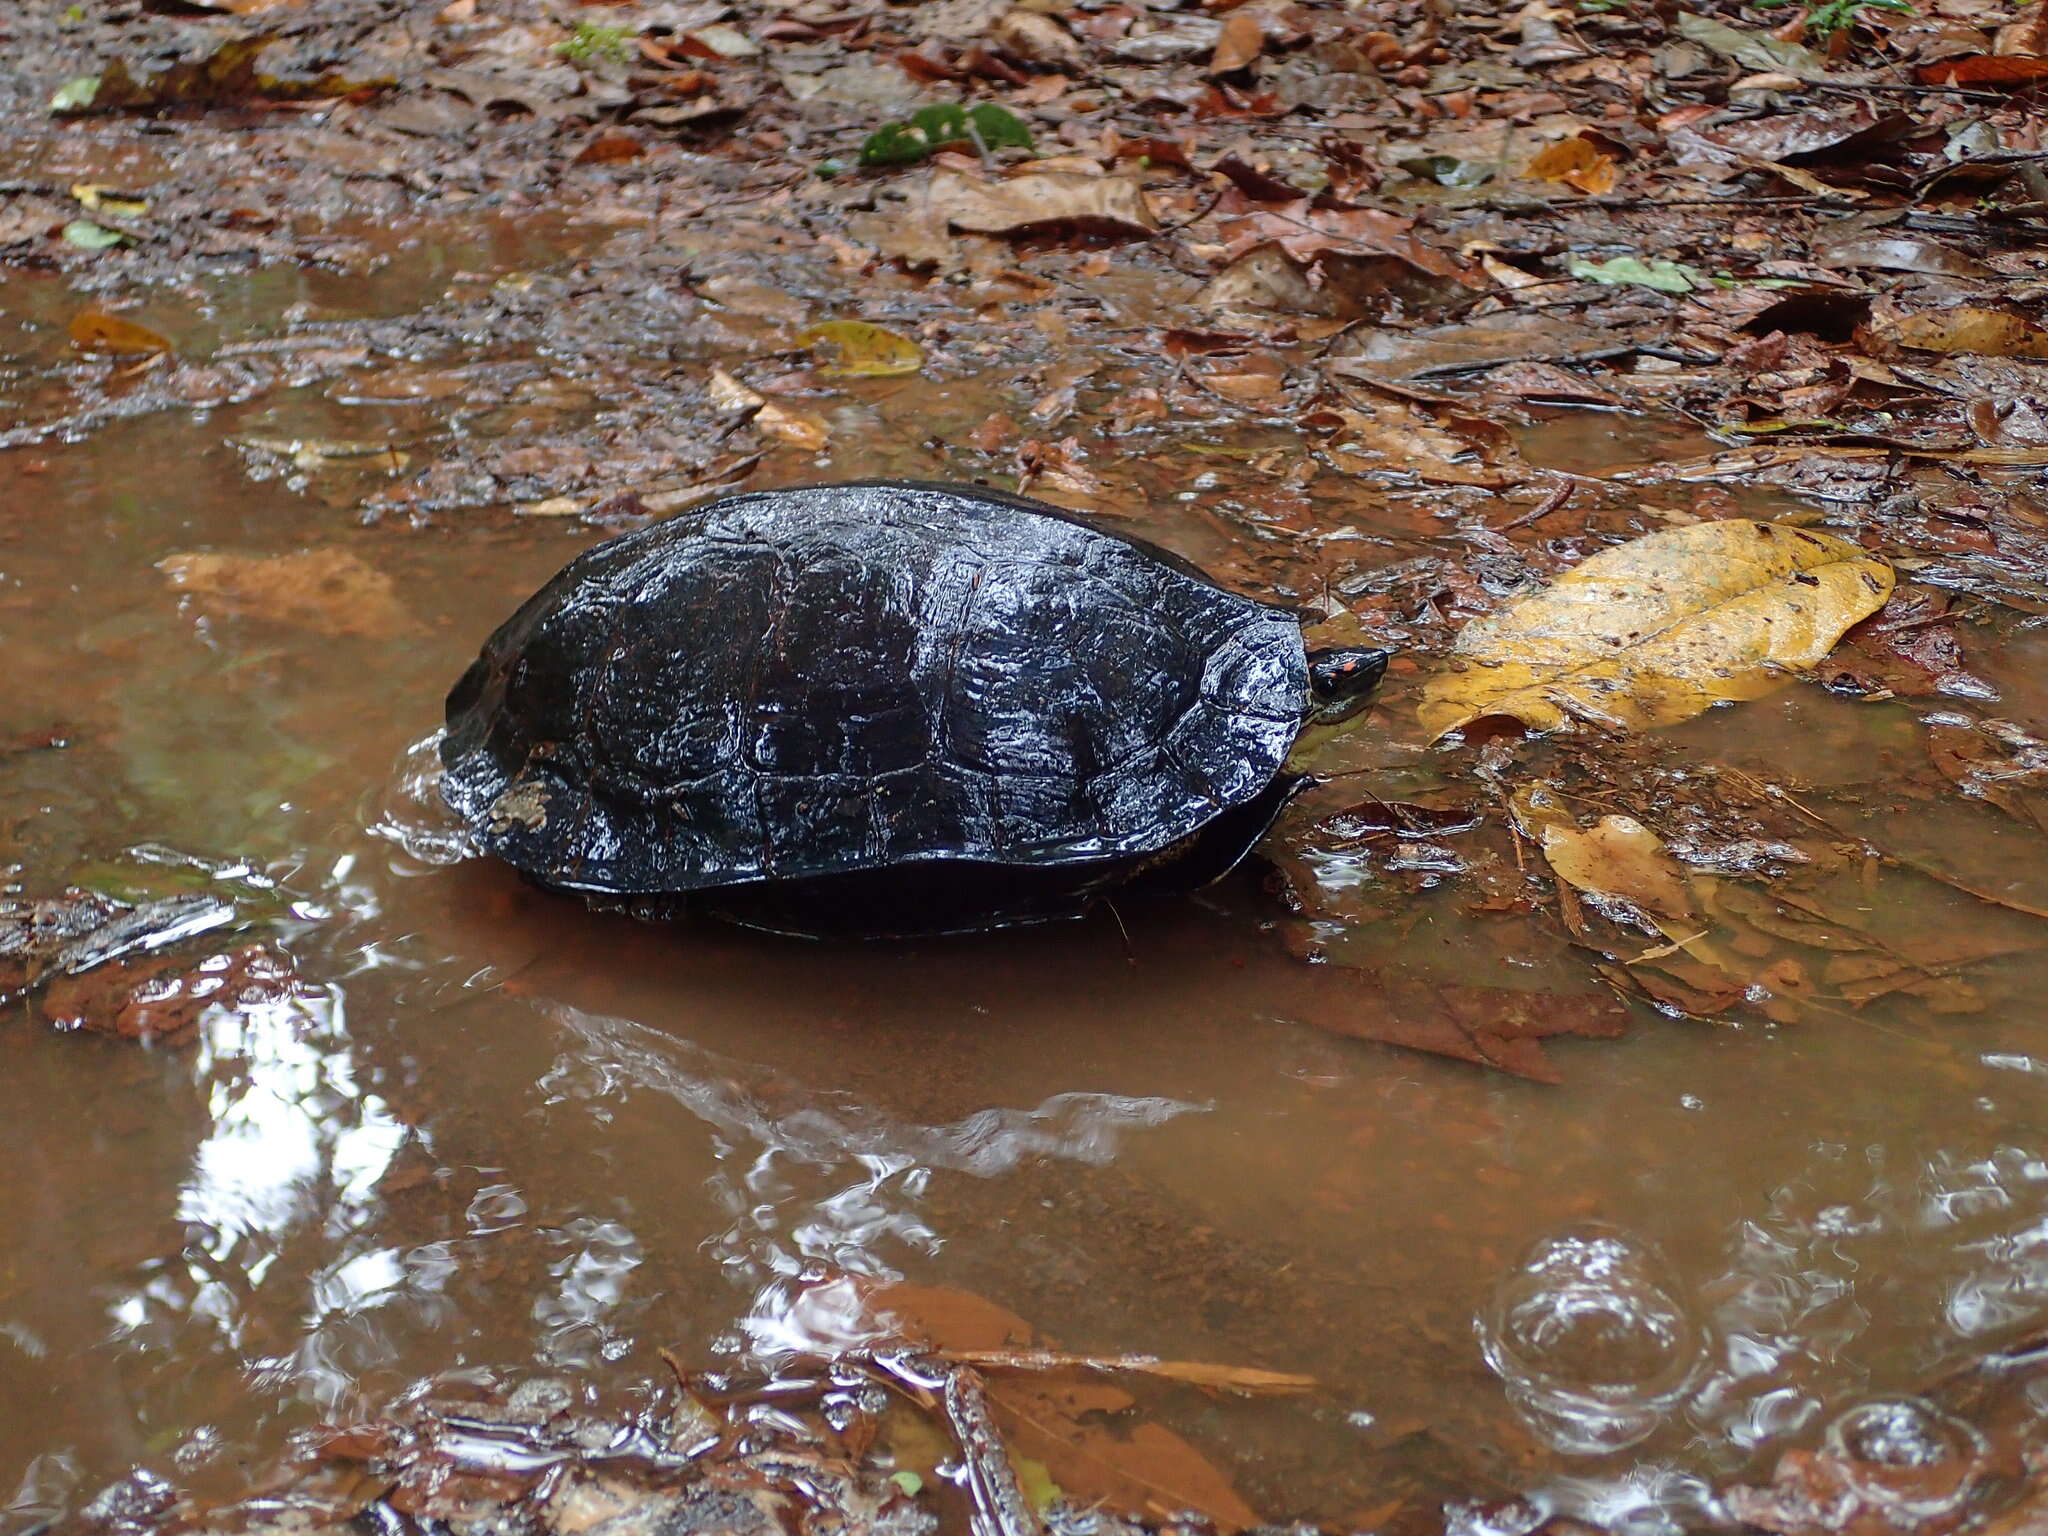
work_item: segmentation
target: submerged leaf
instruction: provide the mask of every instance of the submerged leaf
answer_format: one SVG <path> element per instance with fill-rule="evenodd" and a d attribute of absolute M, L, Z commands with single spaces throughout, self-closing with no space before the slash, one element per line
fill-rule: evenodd
<path fill-rule="evenodd" d="M 878 325 L 860 321 L 836 320 L 810 325 L 797 335 L 798 344 L 820 352 L 828 361 L 821 363 L 816 372 L 826 376 L 890 376 L 916 373 L 924 362 L 922 350 L 910 339 Z"/>
<path fill-rule="evenodd" d="M 1423 724 L 1438 736 L 1488 714 L 1512 716 L 1539 730 L 1556 729 L 1575 717 L 1613 728 L 1640 729 L 1684 721 L 1716 703 L 1759 697 L 1776 689 L 1785 674 L 1814 667 L 1848 627 L 1880 608 L 1894 586 L 1891 568 L 1854 545 L 1829 535 L 1745 520 L 1728 519 L 1653 534 L 1601 552 L 1566 573 L 1547 589 L 1517 600 L 1501 613 L 1468 626 L 1456 642 L 1448 669 L 1429 683 L 1418 711 Z"/>
<path fill-rule="evenodd" d="M 84 352 L 129 356 L 150 356 L 171 351 L 171 344 L 167 339 L 150 329 L 123 318 L 88 309 L 74 317 L 66 330 L 73 346 Z"/>
<path fill-rule="evenodd" d="M 1608 814 L 1588 831 L 1561 825 L 1544 825 L 1539 841 L 1545 859 L 1561 880 L 1590 895 L 1624 901 L 1653 919 L 1688 920 L 1695 916 L 1694 904 L 1682 871 L 1656 834 L 1631 817 Z"/>
<path fill-rule="evenodd" d="M 1156 1510 L 1196 1510 L 1225 1533 L 1260 1523 L 1221 1471 L 1181 1436 L 1136 1416 L 1137 1401 L 1122 1388 L 1054 1370 L 1031 1370 L 1019 1375 L 1005 1370 L 986 1379 L 986 1396 L 1005 1435 L 1007 1455 L 1028 1495 L 1058 1493 L 1078 1502 L 1103 1504 L 1119 1514 L 1135 1516 Z M 971 1292 L 899 1282 L 874 1291 L 870 1305 L 893 1320 L 906 1339 L 956 1357 L 983 1353 L 1021 1358 L 1032 1348 L 1035 1331 L 1023 1318 Z M 1031 1476 L 1033 1462 L 1046 1477 Z"/>
<path fill-rule="evenodd" d="M 234 611 L 336 637 L 386 637 L 415 627 L 390 578 L 346 550 L 323 548 L 269 556 L 244 556 L 210 551 L 175 554 L 157 563 L 174 589 Z"/>

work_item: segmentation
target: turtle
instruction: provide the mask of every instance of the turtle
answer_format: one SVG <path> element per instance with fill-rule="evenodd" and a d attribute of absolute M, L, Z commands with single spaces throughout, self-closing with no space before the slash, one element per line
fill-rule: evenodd
<path fill-rule="evenodd" d="M 1361 710 L 1386 667 L 1388 652 L 1360 647 L 1307 651 L 1299 611 L 1230 592 L 1176 554 L 1028 498 L 974 485 L 864 480 L 734 494 L 593 546 L 574 558 L 496 630 L 447 697 L 441 794 L 483 848 L 541 885 L 655 918 L 695 911 L 786 934 L 896 936 L 979 930 L 1082 914 L 1114 887 L 1193 889 L 1236 866 L 1304 781 L 1297 748 Z"/>

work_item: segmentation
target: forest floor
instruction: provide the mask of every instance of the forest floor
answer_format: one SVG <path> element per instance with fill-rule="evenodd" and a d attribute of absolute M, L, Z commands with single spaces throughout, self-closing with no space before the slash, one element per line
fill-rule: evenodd
<path fill-rule="evenodd" d="M 1998 650 L 2048 613 L 2048 14 L 1991 0 L 1588 0 L 1492 9 L 1424 0 L 939 0 L 636 0 L 29 0 L 0 14 L 0 474 L 32 477 L 118 421 L 213 411 L 304 390 L 411 411 L 387 434 L 239 438 L 249 476 L 315 498 L 350 526 L 488 540 L 537 518 L 618 530 L 725 491 L 846 472 L 1001 484 L 1110 520 L 1177 497 L 1219 578 L 1297 601 L 1333 633 L 1397 646 L 1399 687 L 1510 596 L 1621 540 L 1770 507 L 1883 558 L 1899 585 L 1820 670 L 1838 695 L 1927 703 L 1925 741 L 1872 804 L 1964 795 L 2040 837 L 2048 746 L 2027 723 L 1969 712 L 2000 697 Z M 1338 840 L 1421 849 L 1372 900 L 1449 887 L 1471 913 L 1547 914 L 1613 989 L 1673 1015 L 1771 1018 L 1907 992 L 1938 1013 L 1971 1011 L 1967 946 L 1864 942 L 1809 887 L 1858 863 L 1913 869 L 2010 918 L 2039 919 L 2041 897 L 1829 822 L 1793 795 L 1737 774 L 1691 774 L 1654 738 L 1563 740 L 1534 749 L 1469 732 L 1462 788 L 1331 794 L 1274 865 L 1308 955 L 1366 898 L 1316 888 L 1314 850 Z M 236 1518 L 263 1526 L 291 1486 L 334 1527 L 595 1533 L 928 1528 L 922 1476 L 873 1469 L 885 1387 L 957 1441 L 964 1517 L 1011 1536 L 1040 1519 L 993 1439 L 977 1329 L 777 1387 L 691 1385 L 608 1418 L 573 1403 L 459 1404 L 327 1432 Z M 1471 794 L 1533 750 L 1546 783 L 1655 825 L 1686 864 L 1730 876 L 1713 920 L 1737 938 L 1717 956 L 1645 952 L 1611 910 L 1542 880 L 1522 845 L 1542 818 Z M 381 626 L 389 592 L 349 563 L 196 565 L 168 573 L 183 590 L 347 632 Z M 1604 1005 L 1479 1024 L 1442 988 L 1436 1007 L 1369 1014 L 1354 1032 L 1542 1077 L 1544 1037 L 1618 1029 Z M 1818 1457 L 1730 1507 L 1775 1532 L 1892 1530 L 1853 1490 L 1868 1464 Z M 216 1527 L 163 1486 L 135 1485 L 77 1519 L 106 1531 Z M 264 273 L 319 273 L 333 302 L 263 309 Z M 44 723 L 0 717 L 0 757 L 50 745 Z M 2010 1448 L 2007 1488 L 2039 1475 L 2039 1452 Z M 1152 1508 L 1064 1517 L 1095 1531 Z"/>

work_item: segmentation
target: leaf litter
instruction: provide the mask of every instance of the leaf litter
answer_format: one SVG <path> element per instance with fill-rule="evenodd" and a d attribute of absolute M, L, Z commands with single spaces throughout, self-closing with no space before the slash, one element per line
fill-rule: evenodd
<path fill-rule="evenodd" d="M 1305 1022 L 1552 1081 L 1569 1038 L 1610 1038 L 1649 1009 L 1699 1020 L 1921 1023 L 1982 1007 L 2014 931 L 1911 933 L 1909 893 L 1937 886 L 2027 928 L 2046 909 L 2008 885 L 1909 845 L 1871 809 L 1888 792 L 2031 835 L 2040 751 L 2005 654 L 2048 607 L 2043 465 L 2041 30 L 2018 8 L 1529 6 L 1512 15 L 1399 6 L 964 9 L 943 24 L 899 8 L 605 7 L 595 21 L 620 47 L 527 3 L 304 7 L 130 7 L 71 38 L 26 15 L 7 128 L 12 163 L 33 167 L 76 119 L 151 148 L 148 171 L 30 172 L 0 192 L 5 259 L 77 290 L 53 323 L 143 300 L 173 319 L 194 266 L 297 264 L 350 281 L 389 258 L 378 225 L 467 231 L 506 205 L 562 215 L 561 259 L 459 272 L 399 318 L 297 312 L 254 339 L 171 323 L 178 351 L 103 330 L 11 394 L 6 449 L 39 451 L 146 413 L 202 413 L 322 389 L 353 412 L 412 411 L 403 433 L 320 425 L 241 438 L 252 470 L 396 538 L 540 514 L 627 527 L 731 486 L 786 483 L 861 445 L 863 472 L 990 479 L 1115 516 L 1167 505 L 1227 578 L 1407 651 L 1377 725 L 1430 771 L 1342 768 L 1280 830 L 1269 871 L 1319 999 Z M 1764 583 L 1761 620 L 1680 665 L 1532 660 L 1523 606 L 1612 551 L 1691 614 L 1701 572 L 1761 526 L 1838 557 Z M 1879 792 L 1761 779 L 1690 735 L 1725 712 L 1769 709 L 1803 689 L 1901 715 L 1915 745 Z M 376 549 L 353 565 L 194 551 L 166 570 L 196 614 L 370 637 L 409 629 Z M 1493 926 L 1504 950 L 1572 955 L 1589 990 L 1522 990 L 1355 961 L 1345 935 L 1421 922 L 1440 903 Z M 915 1495 L 806 1442 L 778 1472 L 739 1472 L 754 1510 L 836 1477 L 877 1521 Z M 424 1451 L 397 1475 L 425 1511 L 511 1491 Z M 1869 578 L 1781 651 L 1764 642 L 1802 576 Z M 1530 667 L 1506 709 L 1538 735 L 1492 735 L 1504 707 L 1477 679 Z M 1704 547 L 1691 561 L 1639 553 L 1674 532 Z M 587 1525 L 613 1496 L 594 1474 L 573 1508 Z M 811 314 L 897 338 L 799 331 Z M 387 389 L 371 381 L 405 370 L 457 383 Z M 863 167 L 877 134 L 917 154 Z M 1419 704 L 1453 737 L 1408 740 Z M 1572 457 L 1538 459 L 1545 437 L 1575 434 Z"/>

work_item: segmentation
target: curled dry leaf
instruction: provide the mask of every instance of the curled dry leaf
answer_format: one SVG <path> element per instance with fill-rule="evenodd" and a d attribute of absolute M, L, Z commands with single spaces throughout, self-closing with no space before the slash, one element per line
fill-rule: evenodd
<path fill-rule="evenodd" d="M 825 421 L 814 413 L 773 401 L 767 401 L 754 413 L 753 424 L 763 434 L 794 447 L 809 451 L 821 450 L 830 443 L 830 430 Z"/>
<path fill-rule="evenodd" d="M 707 398 L 714 409 L 724 415 L 734 415 L 757 410 L 765 403 L 766 397 L 741 382 L 723 368 L 714 364 L 707 383 Z"/>
<path fill-rule="evenodd" d="M 1592 195 L 1603 195 L 1613 191 L 1619 181 L 1619 161 L 1603 153 L 1583 135 L 1573 135 L 1550 144 L 1530 161 L 1524 172 L 1528 178 L 1564 183 Z"/>
<path fill-rule="evenodd" d="M 1785 675 L 1816 666 L 1845 630 L 1883 605 L 1895 581 L 1889 565 L 1841 539 L 1807 530 L 1736 519 L 1667 530 L 1605 550 L 1492 617 L 1473 623 L 1459 636 L 1446 669 L 1429 682 L 1419 709 L 1420 721 L 1437 736 L 1487 715 L 1509 715 L 1540 731 L 1580 718 L 1613 729 L 1642 729 L 1686 720 L 1717 703 L 1761 697 L 1777 688 Z"/>
<path fill-rule="evenodd" d="M 1054 17 L 1020 7 L 1007 12 L 996 20 L 989 32 L 989 41 L 1005 54 L 1029 64 L 1072 70 L 1081 68 L 1086 58 L 1079 40 Z"/>
<path fill-rule="evenodd" d="M 950 227 L 967 232 L 997 235 L 1019 234 L 1058 225 L 1100 235 L 1133 237 L 1153 235 L 1159 227 L 1140 182 L 1135 177 L 1048 173 L 1020 175 L 1001 182 L 983 182 L 956 172 L 937 172 L 930 183 L 930 200 Z"/>

